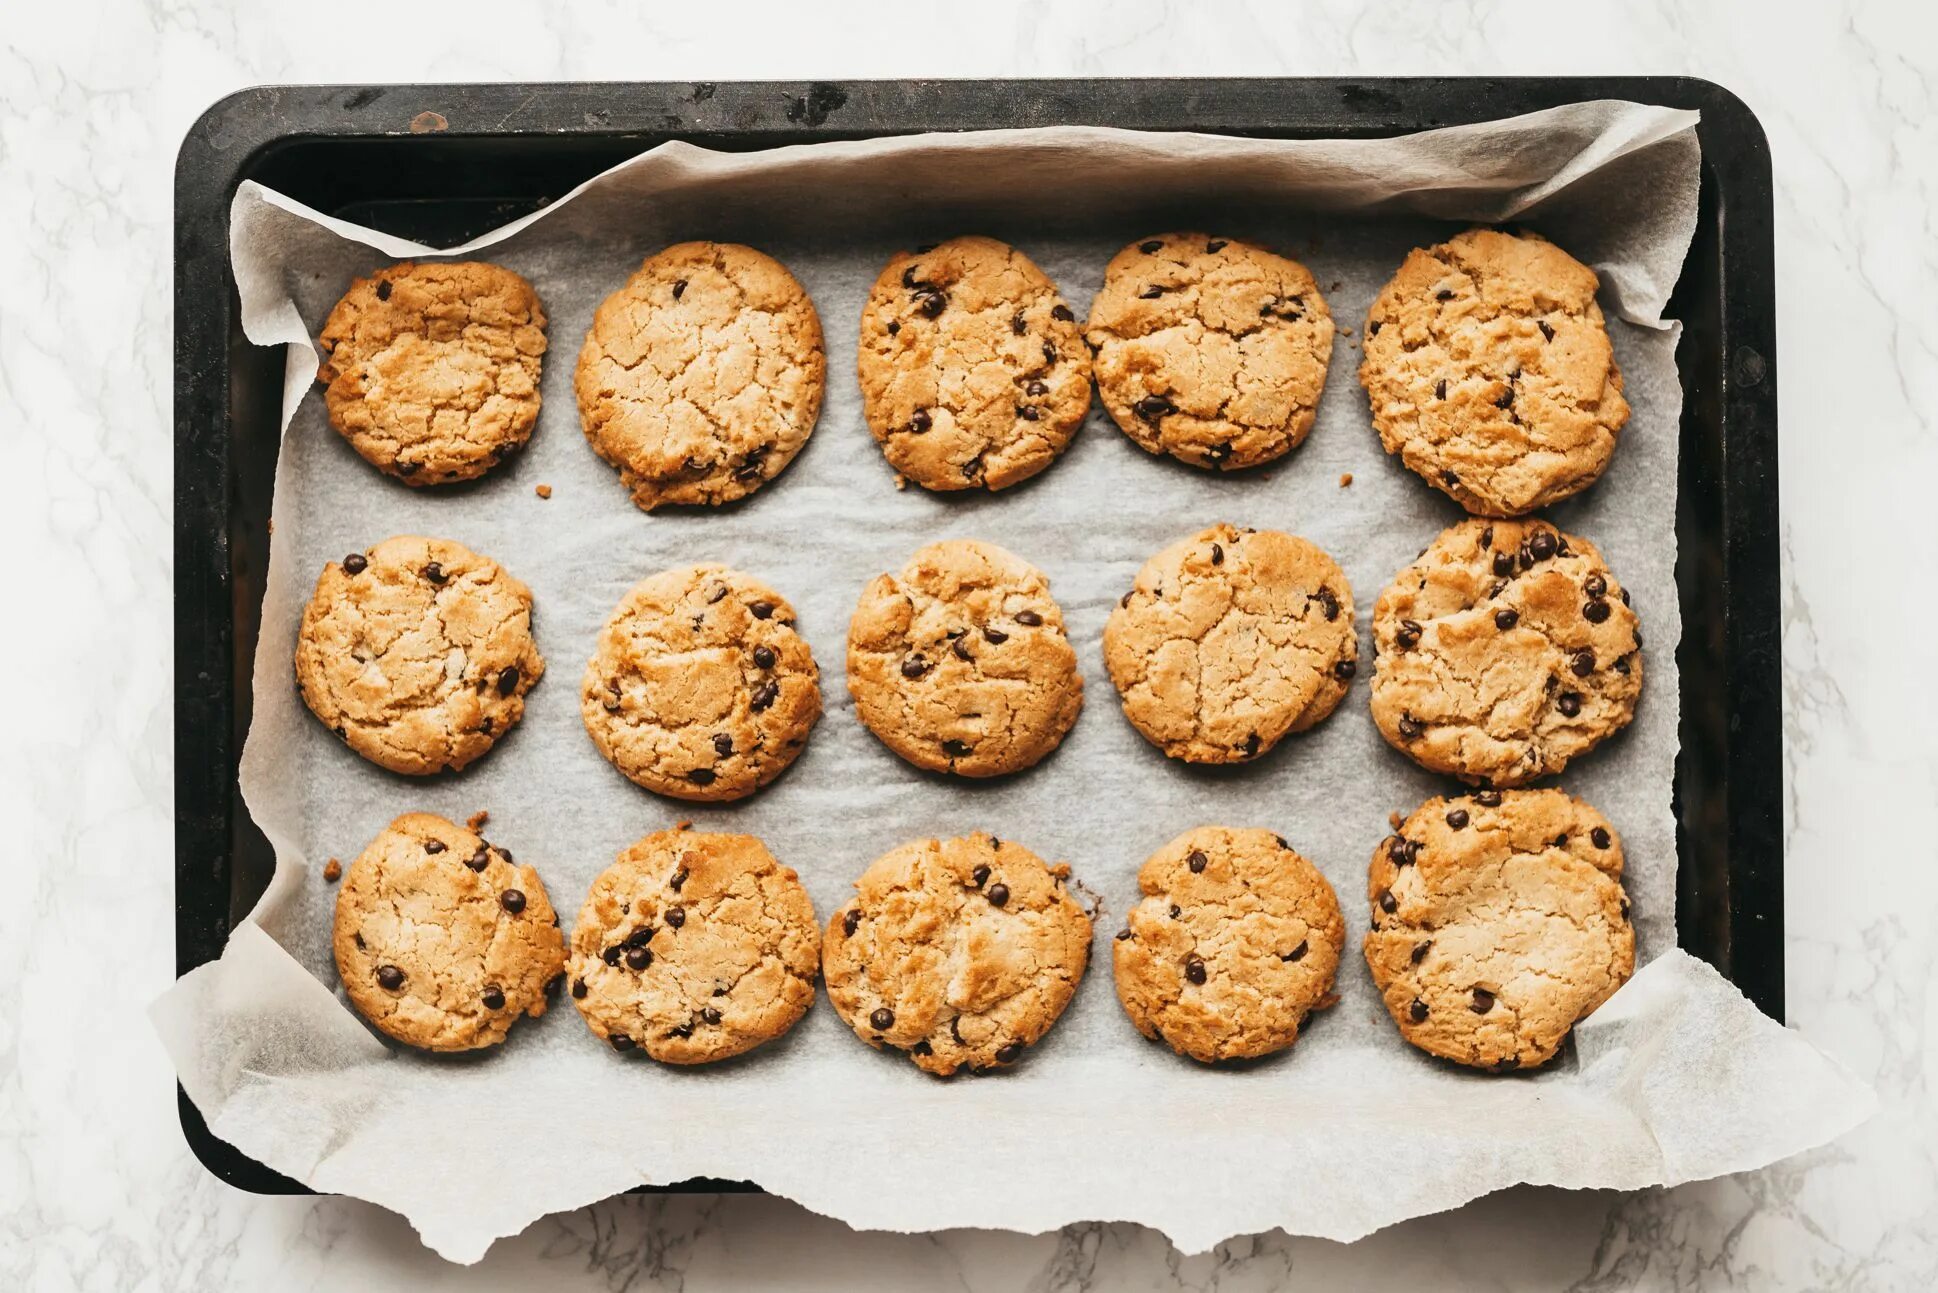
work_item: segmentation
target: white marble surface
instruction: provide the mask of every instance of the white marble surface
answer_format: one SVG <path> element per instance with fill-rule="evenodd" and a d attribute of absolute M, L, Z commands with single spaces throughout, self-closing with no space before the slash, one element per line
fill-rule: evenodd
<path fill-rule="evenodd" d="M 1938 1287 L 1938 887 L 1938 690 L 1938 626 L 1926 557 L 1938 535 L 1930 485 L 1938 470 L 1938 9 L 1924 0 L 1751 3 L 1230 4 L 1161 0 L 1076 4 L 731 4 L 653 8 L 612 0 L 541 7 L 486 0 L 416 13 L 401 5 L 72 0 L 10 7 L 0 28 L 0 435 L 9 486 L 0 521 L 11 593 L 0 804 L 13 824 L 0 917 L 0 1249 L 0 1289 L 198 1289 L 427 1287 L 1144 1289 L 1693 1287 L 1897 1289 Z M 142 1012 L 171 975 L 170 220 L 174 150 L 199 110 L 226 91 L 255 82 L 1153 74 L 1606 73 L 1698 73 L 1736 89 L 1762 118 L 1776 154 L 1783 494 L 1790 1019 L 1878 1086 L 1881 1115 L 1831 1148 L 1752 1174 L 1636 1196 L 1517 1191 L 1345 1246 L 1268 1234 L 1183 1258 L 1151 1232 L 1103 1224 L 1045 1234 L 861 1235 L 771 1198 L 624 1199 L 544 1221 L 470 1270 L 442 1266 L 397 1219 L 352 1201 L 245 1197 L 210 1179 L 181 1144 L 168 1068 Z"/>

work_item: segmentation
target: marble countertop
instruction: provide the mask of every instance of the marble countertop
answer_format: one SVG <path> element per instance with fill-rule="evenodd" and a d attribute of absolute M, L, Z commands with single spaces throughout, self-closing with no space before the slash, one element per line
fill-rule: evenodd
<path fill-rule="evenodd" d="M 495 0 L 442 9 L 437 31 L 387 5 L 79 0 L 10 14 L 0 71 L 0 425 L 14 486 L 0 519 L 17 625 L 34 627 L 1 654 L 14 678 L 0 753 L 0 799 L 27 834 L 6 851 L 13 885 L 0 911 L 0 1195 L 0 1288 L 197 1289 L 429 1287 L 1147 1289 L 1384 1288 L 1929 1288 L 1938 1274 L 1938 845 L 1920 820 L 1938 801 L 1938 691 L 1927 684 L 1938 626 L 1922 558 L 1938 535 L 1928 482 L 1938 474 L 1938 13 L 1919 0 L 1847 0 L 1781 9 L 1761 3 L 1541 4 L 1194 3 L 728 4 L 639 12 L 613 2 L 539 8 Z M 1782 407 L 1788 1003 L 1791 1022 L 1875 1085 L 1884 1111 L 1836 1145 L 1759 1172 L 1638 1195 L 1515 1190 L 1348 1245 L 1265 1234 L 1185 1258 L 1152 1231 L 1099 1223 L 1034 1237 L 984 1232 L 868 1235 L 765 1197 L 624 1198 L 543 1221 L 469 1270 L 443 1265 L 393 1216 L 353 1200 L 243 1196 L 209 1177 L 181 1142 L 168 1066 L 143 1012 L 172 976 L 171 206 L 173 154 L 198 112 L 228 90 L 260 82 L 1070 75 L 1581 74 L 1694 73 L 1730 86 L 1760 115 L 1775 153 Z"/>

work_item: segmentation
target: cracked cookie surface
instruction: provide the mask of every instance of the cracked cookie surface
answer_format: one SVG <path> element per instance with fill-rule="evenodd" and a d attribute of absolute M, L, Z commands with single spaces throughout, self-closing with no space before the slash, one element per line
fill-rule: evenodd
<path fill-rule="evenodd" d="M 805 445 L 818 417 L 824 388 L 825 360 L 820 322 L 806 291 L 782 265 L 757 250 L 736 244 L 688 241 L 652 255 L 596 312 L 579 357 L 575 383 L 585 436 L 600 456 L 618 470 L 635 503 L 648 512 L 663 504 L 710 505 L 739 500 L 779 474 Z"/>
<path fill-rule="evenodd" d="M 1375 850 L 1367 879 L 1373 926 L 1364 939 L 1364 955 L 1385 1004 L 1405 1039 L 1422 1050 L 1462 1064 L 1499 1071 L 1539 1066 L 1553 1057 L 1576 1022 L 1590 1014 L 1631 976 L 1634 966 L 1634 934 L 1622 886 L 1623 854 L 1620 838 L 1598 811 L 1559 790 L 1485 791 L 1427 801 Z"/>
<path fill-rule="evenodd" d="M 1151 557 L 1106 623 L 1104 660 L 1130 723 L 1169 756 L 1193 763 L 1236 763 L 1263 755 L 1290 733 L 1305 730 L 1330 714 L 1346 693 L 1358 665 L 1351 586 L 1335 562 L 1319 547 L 1297 536 L 1218 524 Z"/>
<path fill-rule="evenodd" d="M 1298 447 L 1312 427 L 1329 363 L 1334 327 L 1326 303 L 1305 266 L 1245 242 L 1197 233 L 1175 233 L 1139 240 L 1118 253 L 1109 264 L 1085 328 L 1100 395 L 1115 422 L 1138 446 L 1206 469 L 1257 467 Z"/>
<path fill-rule="evenodd" d="M 1470 512 L 1490 516 L 1520 516 L 1585 489 L 1605 470 L 1630 412 L 1602 313 L 1596 301 L 1596 273 L 1541 237 L 1476 228 L 1430 248 L 1413 250 L 1370 308 L 1359 372 L 1384 449 Z"/>
<path fill-rule="evenodd" d="M 410 813 L 396 818 L 370 844 L 345 872 L 334 910 L 333 951 L 341 982 L 351 1003 L 374 1027 L 400 1042 L 435 1051 L 463 1051 L 498 1044 L 522 1015 L 541 1016 L 565 965 L 564 939 L 538 874 L 471 831 L 429 813 Z"/>
<path fill-rule="evenodd" d="M 980 833 L 960 839 L 911 841 L 880 857 L 856 882 L 857 896 L 832 915 L 823 940 L 823 974 L 834 1009 L 865 1043 L 904 1051 L 917 1066 L 937 1076 L 1011 1065 L 1048 1031 L 1071 1000 L 1088 962 L 1092 921 L 1066 889 L 1067 865 L 1049 866 L 1027 848 Z"/>
<path fill-rule="evenodd" d="M 1074 317 L 1050 279 L 1020 251 L 988 237 L 958 237 L 920 252 L 897 252 L 882 272 L 863 307 L 857 369 L 867 423 L 891 465 L 904 477 L 932 490 L 1003 489 L 1039 473 L 1063 451 L 1082 422 L 1090 402 L 1090 358 Z"/>
<path fill-rule="evenodd" d="M 532 598 L 528 588 L 492 560 L 449 540 L 400 535 L 325 566 L 302 618 L 295 655 L 297 688 L 313 713 L 359 754 L 394 772 L 419 776 L 463 768 L 484 754 L 521 719 L 525 695 L 542 675 L 545 666 L 531 635 Z"/>
<path fill-rule="evenodd" d="M 1380 594 L 1373 616 L 1376 656 L 1370 703 L 1376 724 L 1389 743 L 1425 767 L 1481 784 L 1512 787 L 1554 773 L 1631 722 L 1642 685 L 1639 621 L 1596 547 L 1543 521 L 1469 519 L 1448 528 Z"/>
<path fill-rule="evenodd" d="M 477 478 L 528 441 L 540 410 L 540 369 L 546 348 L 546 317 L 532 285 L 511 270 L 483 262 L 422 264 L 404 262 L 357 280 L 329 314 L 318 340 L 324 357 L 318 371 L 330 422 L 361 456 L 383 471 L 416 487 Z"/>
<path fill-rule="evenodd" d="M 894 752 L 919 768 L 974 777 L 995 776 L 1032 766 L 1056 747 L 1074 724 L 1082 705 L 1082 678 L 1046 576 L 999 546 L 974 540 L 949 540 L 919 549 L 899 573 L 880 575 L 865 589 L 850 625 L 847 653 L 848 685 L 861 721 Z"/>
<path fill-rule="evenodd" d="M 594 880 L 573 932 L 568 973 L 572 998 L 593 1033 L 622 1052 L 640 1048 L 656 1061 L 697 1065 L 735 1056 L 787 1032 L 814 1001 L 820 935 L 810 901 L 794 870 L 780 864 L 760 840 L 750 835 L 697 833 L 676 829 L 657 832 L 634 843 Z"/>
<path fill-rule="evenodd" d="M 684 800 L 721 801 L 743 798 L 777 778 L 797 758 L 821 712 L 818 671 L 806 640 L 795 631 L 795 611 L 785 599 L 760 581 L 721 565 L 708 564 L 663 571 L 633 586 L 609 618 L 582 679 L 581 702 L 585 728 L 602 754 L 629 779 L 654 792 Z"/>
<path fill-rule="evenodd" d="M 1346 934 L 1336 895 L 1321 873 L 1281 838 L 1267 830 L 1202 827 L 1173 839 L 1144 863 L 1137 878 L 1143 895 L 1112 944 L 1115 985 L 1124 1011 L 1144 1036 L 1165 1042 L 1177 1053 L 1205 1062 L 1258 1057 L 1292 1046 L 1310 1012 L 1335 1004 L 1334 982 Z"/>

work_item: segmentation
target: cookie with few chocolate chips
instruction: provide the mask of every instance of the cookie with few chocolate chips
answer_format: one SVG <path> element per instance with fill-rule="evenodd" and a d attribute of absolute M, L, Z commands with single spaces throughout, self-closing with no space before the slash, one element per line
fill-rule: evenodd
<path fill-rule="evenodd" d="M 861 321 L 858 367 L 865 417 L 891 465 L 904 477 L 932 490 L 1003 489 L 1043 471 L 1063 451 L 1082 422 L 1090 401 L 1090 359 L 1075 319 L 1049 278 L 1020 251 L 988 237 L 960 237 L 913 253 L 899 252 L 888 262 L 867 299 Z"/>
<path fill-rule="evenodd" d="M 594 880 L 573 933 L 568 971 L 572 999 L 593 1033 L 620 1052 L 642 1049 L 653 1059 L 672 1064 L 705 1064 L 743 1053 L 790 1030 L 813 1004 L 820 935 L 811 903 L 795 872 L 777 861 L 760 840 L 750 835 L 697 833 L 676 829 L 653 833 L 632 845 Z"/>
<path fill-rule="evenodd" d="M 1558 790 L 1510 790 L 1428 800 L 1374 851 L 1367 882 L 1373 927 L 1364 940 L 1364 954 L 1383 1001 L 1406 1040 L 1429 1053 L 1472 1067 L 1501 1071 L 1539 1066 L 1553 1057 L 1575 1024 L 1605 1002 L 1634 972 L 1634 933 L 1622 885 L 1623 855 L 1620 837 L 1598 811 Z"/>
<path fill-rule="evenodd" d="M 778 261 L 737 243 L 679 243 L 648 258 L 626 283 L 599 306 L 581 351 L 574 381 L 585 434 L 595 451 L 619 472 L 635 503 L 647 512 L 663 504 L 708 505 L 737 501 L 777 476 L 804 446 L 817 421 L 826 377 L 822 333 L 815 307 L 800 284 Z"/>
<path fill-rule="evenodd" d="M 848 683 L 860 720 L 895 753 L 920 768 L 974 777 L 995 776 L 1032 766 L 1059 744 L 1075 722 L 1082 705 L 1082 679 L 1047 577 L 1027 562 L 996 545 L 973 540 L 949 540 L 919 549 L 899 573 L 879 575 L 864 591 L 850 625 L 847 656 Z"/>
<path fill-rule="evenodd" d="M 316 717 L 360 755 L 394 772 L 415 776 L 460 769 L 486 753 L 521 719 L 525 697 L 545 668 L 531 633 L 532 599 L 529 589 L 492 560 L 449 540 L 400 535 L 325 566 L 301 621 L 295 655 L 298 690 Z"/>
<path fill-rule="evenodd" d="M 1625 592 L 1593 544 L 1542 521 L 1470 519 L 1448 528 L 1384 590 L 1374 608 L 1373 625 L 1377 655 L 1371 692 L 1372 716 L 1387 741 L 1423 766 L 1479 784 L 1513 787 L 1552 774 L 1631 722 L 1642 684 L 1639 628 Z"/>
<path fill-rule="evenodd" d="M 1518 517 L 1589 487 L 1605 471 L 1630 412 L 1604 319 L 1598 304 L 1596 273 L 1553 244 L 1535 235 L 1474 228 L 1434 247 L 1413 250 L 1370 308 L 1359 373 L 1382 444 L 1415 472 L 1471 513 Z"/>
<path fill-rule="evenodd" d="M 522 1015 L 541 1016 L 565 966 L 564 939 L 539 876 L 471 831 L 429 813 L 409 813 L 394 819 L 349 866 L 337 896 L 333 935 L 334 958 L 345 993 L 358 1012 L 384 1034 L 409 1045 L 435 1051 L 464 1051 L 498 1044 Z"/>
<path fill-rule="evenodd" d="M 1329 363 L 1335 326 L 1311 273 L 1299 263 L 1245 242 L 1197 233 L 1174 233 L 1139 240 L 1110 261 L 1084 330 L 1100 395 L 1115 422 L 1139 447 L 1208 469 L 1242 469 L 1278 459 L 1297 447 L 1312 428 Z"/>
<path fill-rule="evenodd" d="M 1309 728 L 1329 715 L 1345 695 L 1356 670 L 1357 649 L 1351 588 L 1341 569 L 1324 551 L 1303 538 L 1274 531 L 1257 531 L 1219 524 L 1163 550 L 1148 561 L 1107 622 L 1104 637 L 1105 662 L 1131 724 L 1169 756 L 1193 763 L 1236 763 L 1264 755 L 1288 734 Z"/>
<path fill-rule="evenodd" d="M 546 347 L 546 317 L 531 283 L 507 268 L 480 262 L 422 264 L 405 262 L 357 279 L 329 314 L 318 340 L 323 356 L 318 372 L 331 424 L 370 464 L 415 487 L 475 479 L 528 441 L 541 407 L 540 370 Z"/>
<path fill-rule="evenodd" d="M 621 773 L 645 788 L 680 800 L 721 801 L 743 798 L 774 780 L 797 758 L 821 712 L 818 671 L 807 643 L 795 630 L 796 613 L 786 600 L 760 581 L 721 565 L 706 564 L 665 571 L 643 580 L 628 592 L 605 625 L 582 680 L 581 707 L 585 728 L 600 751 Z"/>
<path fill-rule="evenodd" d="M 1127 1015 L 1144 1036 L 1165 1042 L 1176 1052 L 1206 1063 L 1263 1056 L 1293 1045 L 1310 1013 L 1336 1003 L 1334 981 L 1345 939 L 1344 923 L 1334 891 L 1321 873 L 1282 838 L 1266 830 L 1202 827 L 1175 838 L 1146 861 L 1138 876 L 1142 897 L 1112 945 L 1117 995 Z"/>
<path fill-rule="evenodd" d="M 831 1002 L 840 1016 L 866 1044 L 902 1050 L 923 1070 L 942 1076 L 1013 1064 L 1048 1031 L 1069 1003 L 1088 963 L 1092 921 L 1067 890 L 1068 866 L 1048 864 L 1021 845 L 979 833 L 962 839 L 912 841 L 880 857 L 856 882 L 857 896 L 834 913 L 823 938 L 822 969 Z"/>

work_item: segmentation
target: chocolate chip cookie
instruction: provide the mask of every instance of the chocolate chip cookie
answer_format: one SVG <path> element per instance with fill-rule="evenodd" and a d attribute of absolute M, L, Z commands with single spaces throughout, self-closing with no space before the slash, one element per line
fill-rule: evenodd
<path fill-rule="evenodd" d="M 1207 469 L 1249 468 L 1281 457 L 1299 445 L 1312 427 L 1328 367 L 1334 328 L 1326 303 L 1305 266 L 1245 242 L 1197 233 L 1174 233 L 1139 240 L 1122 250 L 1109 264 L 1085 330 L 1100 394 L 1115 423 L 1140 447 Z"/>
<path fill-rule="evenodd" d="M 1561 771 L 1573 759 L 1629 724 L 1643 683 L 1638 622 L 1624 591 L 1593 544 L 1542 521 L 1469 519 L 1445 530 L 1380 596 L 1372 616 L 1377 657 L 1371 689 L 1373 719 L 1388 741 L 1424 767 L 1480 784 L 1515 786 Z"/>
<path fill-rule="evenodd" d="M 1553 1057 L 1575 1023 L 1593 1012 L 1628 979 L 1634 969 L 1634 935 L 1622 882 L 1622 841 L 1599 812 L 1558 790 L 1510 790 L 1428 800 L 1374 851 L 1367 881 L 1373 927 L 1364 940 L 1365 957 L 1381 996 L 1404 1037 L 1418 1048 L 1465 1065 L 1499 1071 L 1540 1066 Z"/>
<path fill-rule="evenodd" d="M 572 936 L 569 976 L 571 997 L 594 1034 L 622 1053 L 640 1048 L 653 1059 L 672 1064 L 702 1064 L 737 1055 L 787 1032 L 812 1005 L 820 934 L 809 898 L 793 870 L 780 864 L 759 839 L 748 835 L 695 833 L 677 829 L 657 832 L 633 844 L 594 880 Z"/>
<path fill-rule="evenodd" d="M 988 237 L 960 237 L 913 253 L 897 252 L 880 275 L 865 305 L 861 322 L 858 370 L 866 420 L 890 463 L 902 476 L 932 490 L 1003 489 L 1043 471 L 1067 445 L 1088 411 L 1091 361 L 1075 319 L 1049 278 L 1020 251 Z"/>
<path fill-rule="evenodd" d="M 1058 745 L 1074 723 L 1082 705 L 1082 682 L 1059 608 L 1041 571 L 992 543 L 952 539 L 919 549 L 899 573 L 880 575 L 864 591 L 850 625 L 847 655 L 848 684 L 860 719 L 890 749 L 919 768 L 974 777 L 995 776 L 1032 766 Z"/>
<path fill-rule="evenodd" d="M 469 830 L 429 813 L 408 813 L 392 821 L 348 868 L 337 897 L 333 935 L 334 957 L 346 995 L 360 1014 L 386 1035 L 412 1046 L 435 1051 L 471 1050 L 500 1043 L 521 1015 L 541 1016 L 565 966 L 564 939 L 538 874 Z"/>
<path fill-rule="evenodd" d="M 1317 546 L 1298 536 L 1218 524 L 1150 558 L 1108 620 L 1104 636 L 1105 662 L 1131 724 L 1169 756 L 1193 763 L 1236 763 L 1264 755 L 1289 733 L 1305 730 L 1328 716 L 1346 693 L 1356 670 L 1357 648 L 1351 587 L 1336 563 Z"/>
<path fill-rule="evenodd" d="M 823 938 L 822 967 L 831 1002 L 839 1015 L 869 1046 L 902 1050 L 923 1070 L 943 1076 L 1012 1064 L 1053 1025 L 1071 999 L 1088 963 L 1091 920 L 1066 890 L 1067 865 L 1050 866 L 1021 845 L 979 833 L 962 839 L 913 841 L 883 855 L 856 881 L 857 897 L 834 914 Z"/>
<path fill-rule="evenodd" d="M 460 769 L 483 755 L 521 719 L 526 695 L 545 669 L 531 633 L 532 598 L 529 589 L 492 560 L 450 540 L 400 535 L 325 566 L 302 618 L 295 655 L 296 685 L 312 712 L 356 753 L 392 771 L 413 776 Z"/>
<path fill-rule="evenodd" d="M 1193 1059 L 1208 1062 L 1263 1056 L 1293 1045 L 1309 1013 L 1335 1004 L 1334 980 L 1346 934 L 1336 895 L 1321 873 L 1280 837 L 1266 830 L 1202 827 L 1177 837 L 1147 860 L 1139 874 L 1140 900 L 1112 945 L 1118 999 L 1138 1031 Z"/>
<path fill-rule="evenodd" d="M 765 584 L 722 565 L 700 565 L 661 572 L 637 584 L 621 601 L 603 630 L 582 682 L 581 711 L 587 731 L 603 755 L 630 780 L 657 793 L 684 800 L 719 801 L 743 798 L 777 778 L 797 758 L 821 712 L 818 671 L 807 643 L 795 630 L 795 612 L 788 602 Z"/>
<path fill-rule="evenodd" d="M 1383 447 L 1470 512 L 1488 516 L 1519 516 L 1576 493 L 1593 483 L 1607 466 L 1630 412 L 1603 316 L 1596 302 L 1597 275 L 1561 249 L 1537 236 L 1474 228 L 1434 247 L 1413 250 L 1370 308 L 1359 373 Z"/>
<path fill-rule="evenodd" d="M 577 363 L 576 388 L 585 436 L 600 456 L 617 469 L 636 504 L 648 512 L 663 504 L 710 505 L 741 499 L 778 475 L 803 447 L 816 423 L 824 389 L 825 359 L 819 318 L 804 289 L 781 264 L 748 246 L 689 241 L 652 255 L 597 311 Z"/>
<path fill-rule="evenodd" d="M 540 370 L 546 347 L 546 317 L 534 289 L 523 277 L 503 267 L 481 262 L 422 264 L 405 262 L 356 280 L 327 318 L 318 342 L 324 355 L 318 374 L 332 426 L 371 464 L 414 487 L 474 479 L 527 442 L 540 411 Z"/>

